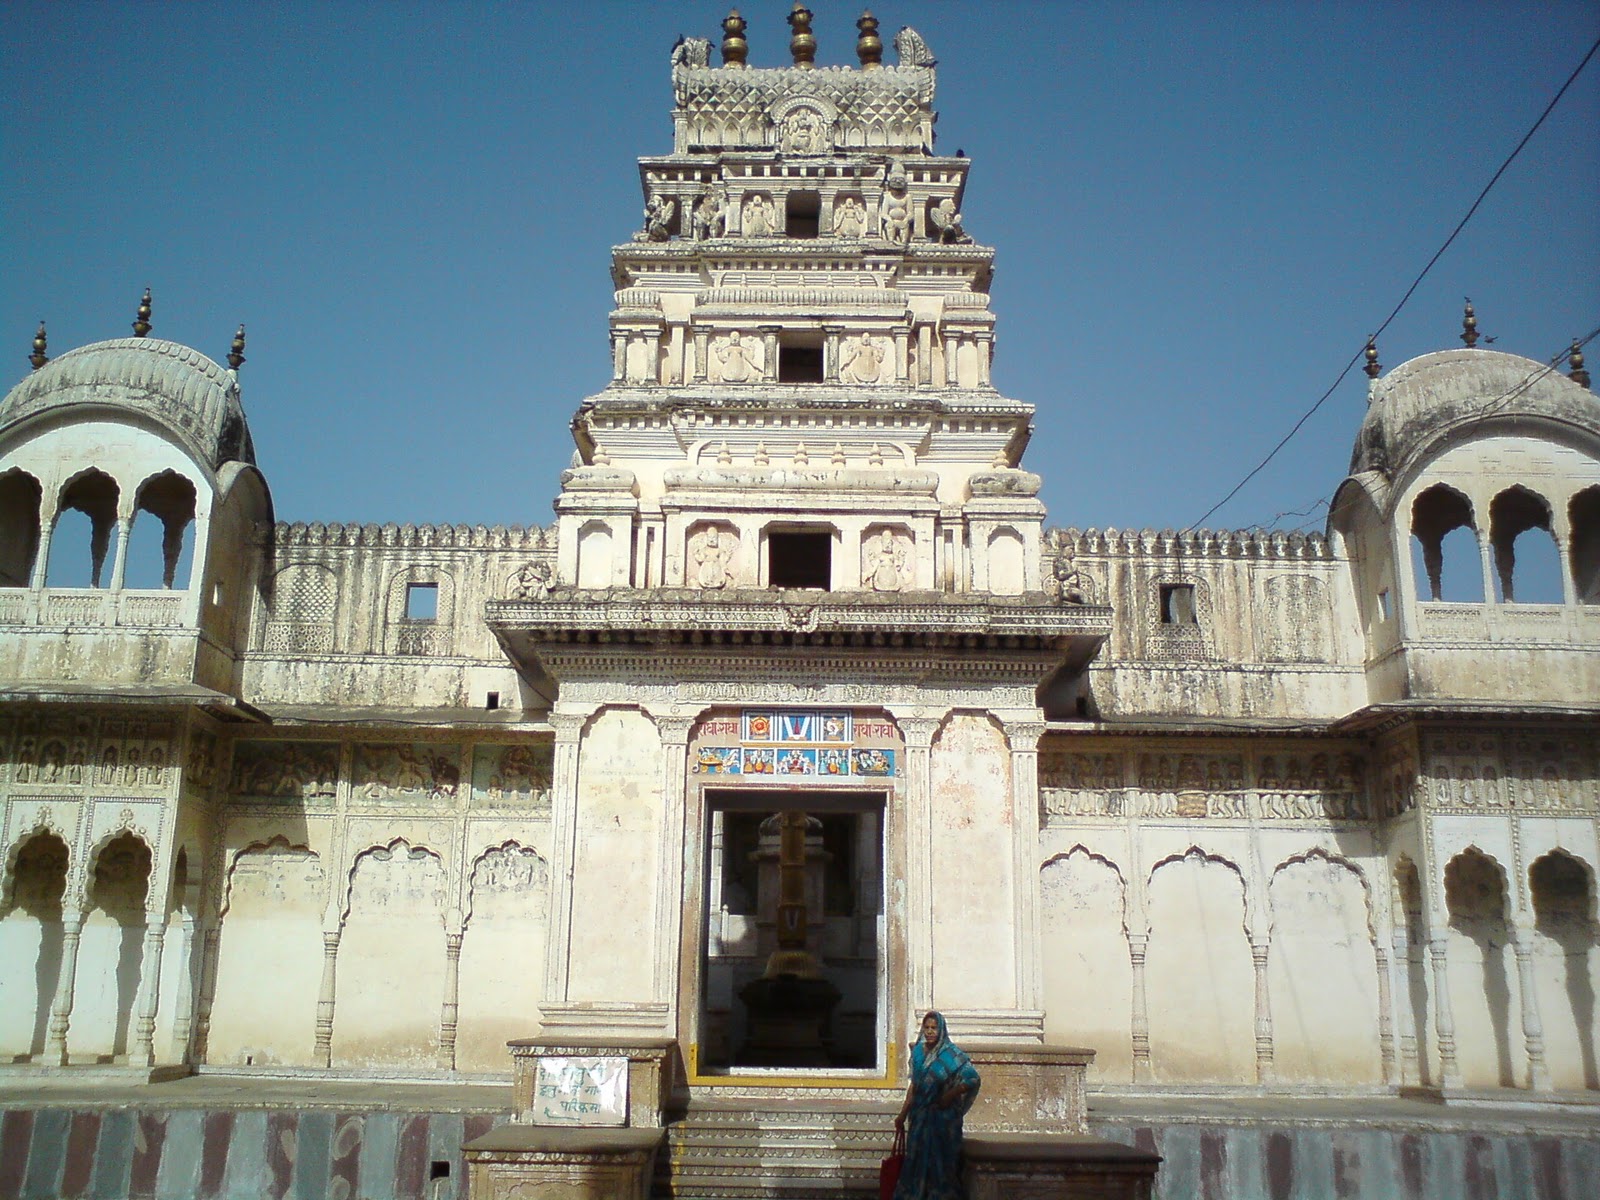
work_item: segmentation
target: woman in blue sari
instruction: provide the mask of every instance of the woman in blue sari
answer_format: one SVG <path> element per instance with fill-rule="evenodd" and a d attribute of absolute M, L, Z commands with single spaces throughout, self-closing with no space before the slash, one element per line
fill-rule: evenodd
<path fill-rule="evenodd" d="M 894 1200 L 960 1200 L 965 1194 L 961 1176 L 961 1146 L 963 1119 L 978 1094 L 982 1079 L 968 1056 L 950 1041 L 942 1013 L 930 1012 L 922 1020 L 920 1037 L 911 1050 L 911 1078 L 904 1103 L 895 1123 L 897 1134 L 906 1131 L 905 1159 Z"/>

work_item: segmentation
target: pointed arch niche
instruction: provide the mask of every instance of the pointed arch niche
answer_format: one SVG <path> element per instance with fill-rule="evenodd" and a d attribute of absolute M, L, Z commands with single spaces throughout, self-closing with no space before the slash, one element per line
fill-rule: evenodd
<path fill-rule="evenodd" d="M 38 829 L 23 838 L 8 863 L 3 895 L 0 899 L 0 963 L 4 964 L 4 979 L 0 983 L 0 1062 L 27 1059 L 38 1061 L 45 1050 L 50 1012 L 60 977 L 63 951 L 63 908 L 69 859 L 67 843 L 54 831 Z"/>
<path fill-rule="evenodd" d="M 69 1046 L 73 1055 L 110 1062 L 125 1058 L 132 1047 L 135 1002 L 138 996 L 144 945 L 146 898 L 151 883 L 152 855 L 149 845 L 135 833 L 124 829 L 105 842 L 91 860 L 88 902 L 78 952 Z"/>
<path fill-rule="evenodd" d="M 533 849 L 512 840 L 485 850 L 472 864 L 469 879 L 468 908 L 461 951 L 456 1062 L 461 1070 L 504 1071 L 507 1040 L 531 1036 L 539 1024 L 538 999 L 543 995 L 550 878 L 549 863 Z"/>
<path fill-rule="evenodd" d="M 1463 1087 L 1515 1087 L 1520 1065 L 1524 1060 L 1520 1043 L 1521 1013 L 1515 986 L 1516 973 L 1507 914 L 1508 891 L 1504 871 L 1497 860 L 1471 845 L 1450 859 L 1444 870 L 1445 899 L 1448 916 L 1448 981 L 1458 1065 Z"/>
<path fill-rule="evenodd" d="M 1411 512 L 1411 540 L 1414 583 L 1418 600 L 1466 603 L 1484 603 L 1483 571 L 1476 535 L 1476 525 L 1470 500 L 1458 490 L 1441 483 L 1427 488 L 1414 499 Z"/>
<path fill-rule="evenodd" d="M 1558 1089 L 1600 1089 L 1600 1069 L 1597 1065 L 1597 994 L 1600 990 L 1600 928 L 1596 922 L 1596 892 L 1594 871 L 1577 857 L 1557 848 L 1531 862 L 1528 877 L 1535 919 L 1534 944 L 1536 991 L 1552 1085 Z"/>
<path fill-rule="evenodd" d="M 1044 862 L 1040 874 L 1045 1039 L 1047 1043 L 1091 1046 L 1097 1049 L 1090 1080 L 1124 1084 L 1132 1082 L 1132 1030 L 1133 982 L 1126 923 L 1126 882 L 1115 864 L 1079 845 Z"/>

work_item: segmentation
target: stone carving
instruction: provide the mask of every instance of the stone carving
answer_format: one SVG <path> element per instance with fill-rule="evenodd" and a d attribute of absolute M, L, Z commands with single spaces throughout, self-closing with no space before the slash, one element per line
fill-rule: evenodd
<path fill-rule="evenodd" d="M 897 163 L 890 167 L 886 175 L 879 211 L 879 236 L 893 244 L 906 245 L 910 241 L 912 229 L 912 218 L 908 179 L 902 167 Z"/>
<path fill-rule="evenodd" d="M 638 236 L 640 240 L 652 242 L 667 242 L 670 237 L 670 227 L 677 210 L 677 201 L 658 192 L 652 192 L 648 197 L 644 210 L 644 231 Z"/>
<path fill-rule="evenodd" d="M 1062 604 L 1080 604 L 1093 605 L 1099 602 L 1099 585 L 1093 577 L 1078 569 L 1070 552 L 1055 559 L 1049 586 L 1050 594 Z"/>
<path fill-rule="evenodd" d="M 774 234 L 773 210 L 772 201 L 765 194 L 755 193 L 747 196 L 744 200 L 742 214 L 742 231 L 746 237 L 765 237 Z"/>
<path fill-rule="evenodd" d="M 350 906 L 351 911 L 369 911 L 396 908 L 410 912 L 425 911 L 442 907 L 444 892 L 444 871 L 439 857 L 430 850 L 400 841 L 389 847 L 373 847 L 358 856 L 351 875 Z"/>
<path fill-rule="evenodd" d="M 885 339 L 868 334 L 863 334 L 858 337 L 848 338 L 841 343 L 840 381 L 847 384 L 870 385 L 887 381 L 889 373 L 887 367 L 890 349 Z"/>
<path fill-rule="evenodd" d="M 512 843 L 488 851 L 479 858 L 473 868 L 471 882 L 474 893 L 485 892 L 530 892 L 541 893 L 548 883 L 548 866 L 535 851 Z"/>
<path fill-rule="evenodd" d="M 553 571 L 549 562 L 541 560 L 531 560 L 518 568 L 509 581 L 508 588 L 508 598 L 523 601 L 542 601 L 548 597 L 552 583 Z"/>
<path fill-rule="evenodd" d="M 833 233 L 834 237 L 853 240 L 863 238 L 867 232 L 867 210 L 859 197 L 847 194 L 839 198 L 835 203 Z"/>
<path fill-rule="evenodd" d="M 778 139 L 780 151 L 787 154 L 812 155 L 825 153 L 831 148 L 830 123 L 819 110 L 808 105 L 793 107 L 782 119 L 778 126 Z"/>
<path fill-rule="evenodd" d="M 884 529 L 874 538 L 869 538 L 863 547 L 862 580 L 872 590 L 882 592 L 896 592 L 908 585 L 907 564 L 908 555 L 906 543 L 893 530 Z"/>
<path fill-rule="evenodd" d="M 946 244 L 969 244 L 973 239 L 963 228 L 963 216 L 957 211 L 954 199 L 947 197 L 938 202 L 929 209 L 928 217 L 935 231 L 935 241 Z"/>
<path fill-rule="evenodd" d="M 712 348 L 714 358 L 719 368 L 720 382 L 739 383 L 756 381 L 762 378 L 764 356 L 759 341 L 745 341 L 740 332 L 736 330 L 714 342 Z"/>
<path fill-rule="evenodd" d="M 711 525 L 695 533 L 690 544 L 691 576 L 689 583 L 695 587 L 712 590 L 726 588 L 734 580 L 730 569 L 739 543 L 738 535 L 732 531 Z"/>
<path fill-rule="evenodd" d="M 243 741 L 235 744 L 230 792 L 236 802 L 267 802 L 331 800 L 335 796 L 338 774 L 339 745 L 331 743 L 272 742 Z"/>
<path fill-rule="evenodd" d="M 726 187 L 719 183 L 702 191 L 691 216 L 691 226 L 693 237 L 697 240 L 722 237 L 726 234 L 729 206 Z"/>
<path fill-rule="evenodd" d="M 553 749 L 547 744 L 532 745 L 479 745 L 473 750 L 472 803 L 474 807 L 500 807 L 505 806 L 549 808 L 553 765 Z"/>
<path fill-rule="evenodd" d="M 934 67 L 938 62 L 925 40 L 911 26 L 903 26 L 893 39 L 893 43 L 898 59 L 898 65 L 902 67 Z"/>
<path fill-rule="evenodd" d="M 696 37 L 681 37 L 671 51 L 671 65 L 675 68 L 679 67 L 692 68 L 704 68 L 710 66 L 711 44 L 707 39 Z"/>
<path fill-rule="evenodd" d="M 423 744 L 359 744 L 355 750 L 355 780 L 362 798 L 372 801 L 397 801 L 452 798 L 456 796 L 460 781 L 459 754 L 457 747 Z"/>
<path fill-rule="evenodd" d="M 228 877 L 226 905 L 231 908 L 261 900 L 271 905 L 304 908 L 320 905 L 324 898 L 325 875 L 319 856 L 304 846 L 292 846 L 283 837 L 276 837 L 268 844 L 249 847 L 238 855 Z"/>

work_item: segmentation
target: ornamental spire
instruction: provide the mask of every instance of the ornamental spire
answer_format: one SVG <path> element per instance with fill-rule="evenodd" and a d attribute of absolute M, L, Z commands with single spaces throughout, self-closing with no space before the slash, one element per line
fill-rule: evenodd
<path fill-rule="evenodd" d="M 793 8 L 787 18 L 792 30 L 790 49 L 795 67 L 806 68 L 814 67 L 817 44 L 811 29 L 811 23 L 814 15 L 801 0 L 794 0 Z"/>
<path fill-rule="evenodd" d="M 733 9 L 721 24 L 724 34 L 721 46 L 723 65 L 730 68 L 745 68 L 748 51 L 748 44 L 746 39 L 747 23 L 737 9 Z"/>
<path fill-rule="evenodd" d="M 1466 298 L 1460 338 L 1468 349 L 1475 348 L 1480 336 L 1477 329 L 1477 321 L 1474 308 L 1470 298 Z"/>
<path fill-rule="evenodd" d="M 147 286 L 144 290 L 136 316 L 136 320 L 132 326 L 135 337 L 144 338 L 152 329 L 150 318 L 152 313 L 151 300 L 151 289 Z"/>
<path fill-rule="evenodd" d="M 29 358 L 33 370 L 38 370 L 48 363 L 47 342 L 45 322 L 41 319 L 32 344 L 33 351 Z M 1581 354 L 1577 360 L 1581 367 Z M 1573 349 L 1577 350 L 1575 341 Z"/>
<path fill-rule="evenodd" d="M 1584 367 L 1584 358 L 1578 339 L 1574 338 L 1568 354 L 1569 376 L 1573 381 L 1583 387 L 1588 388 L 1592 385 L 1590 374 Z M 43 327 L 41 323 L 41 332 Z"/>
<path fill-rule="evenodd" d="M 1382 368 L 1378 360 L 1378 353 L 1374 335 L 1368 339 L 1363 353 L 1366 361 L 1363 369 L 1369 379 L 1376 379 L 1380 375 Z"/>
<path fill-rule="evenodd" d="M 879 22 L 868 9 L 856 23 L 859 33 L 856 51 L 863 70 L 880 69 L 882 64 L 883 44 L 878 32 Z"/>
<path fill-rule="evenodd" d="M 245 343 L 245 327 L 241 322 L 232 341 L 227 359 L 230 368 L 236 372 L 247 361 L 244 355 Z"/>

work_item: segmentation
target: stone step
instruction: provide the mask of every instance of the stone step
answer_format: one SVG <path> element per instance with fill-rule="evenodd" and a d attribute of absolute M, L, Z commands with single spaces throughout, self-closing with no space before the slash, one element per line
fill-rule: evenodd
<path fill-rule="evenodd" d="M 806 1103 L 774 1103 L 769 1096 L 758 1101 L 722 1096 L 695 1104 L 667 1129 L 667 1141 L 657 1160 L 653 1196 L 658 1200 L 749 1200 L 779 1198 L 814 1200 L 855 1200 L 876 1195 L 879 1164 L 892 1143 L 892 1122 L 899 1100 L 885 1101 L 881 1092 L 867 1097 Z"/>

